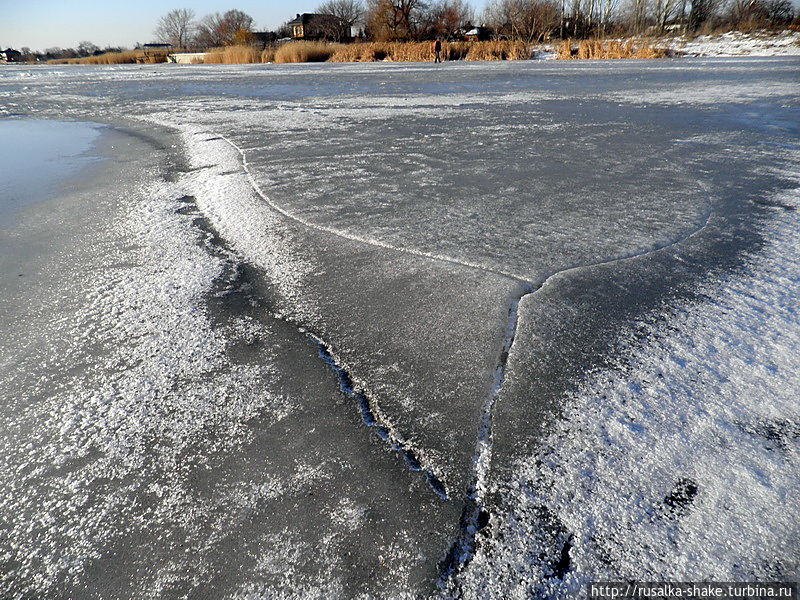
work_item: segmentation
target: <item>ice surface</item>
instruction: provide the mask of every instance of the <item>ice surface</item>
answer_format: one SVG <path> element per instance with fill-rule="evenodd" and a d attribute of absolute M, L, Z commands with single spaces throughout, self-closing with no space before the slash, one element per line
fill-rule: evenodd
<path fill-rule="evenodd" d="M 779 194 L 761 233 L 769 239 L 764 248 L 744 256 L 738 275 L 691 287 L 692 301 L 684 301 L 667 310 L 654 310 L 640 321 L 622 326 L 616 337 L 618 359 L 591 374 L 562 398 L 564 417 L 536 451 L 513 461 L 509 476 L 497 479 L 506 507 L 486 543 L 458 582 L 465 597 L 571 597 L 591 580 L 796 580 L 798 573 L 798 439 L 798 327 L 797 296 L 800 280 L 796 212 L 800 195 L 797 190 Z M 593 273 L 604 281 L 632 281 L 633 273 Z"/>
<path fill-rule="evenodd" d="M 117 155 L 120 186 L 92 184 L 73 217 L 85 227 L 75 241 L 57 240 L 41 261 L 49 281 L 33 280 L 26 294 L 53 301 L 16 305 L 0 374 L 6 403 L 2 485 L 9 498 L 2 584 L 8 590 L 90 597 L 85 582 L 98 581 L 95 597 L 124 597 L 145 589 L 150 597 L 415 597 L 435 594 L 443 559 L 467 530 L 475 534 L 443 587 L 443 594 L 496 597 L 569 594 L 597 574 L 625 575 L 646 559 L 654 575 L 788 576 L 796 561 L 796 531 L 784 526 L 796 480 L 796 442 L 782 425 L 796 421 L 790 357 L 795 337 L 774 332 L 796 326 L 790 304 L 792 273 L 777 274 L 797 261 L 775 232 L 792 230 L 797 172 L 798 74 L 796 58 L 641 62 L 371 65 L 70 67 L 10 67 L 1 73 L 2 113 L 93 120 L 158 138 Z M 361 422 L 364 408 L 343 394 L 308 334 L 318 338 L 391 434 L 388 443 Z M 747 412 L 754 389 L 730 373 L 740 364 L 773 366 L 764 415 Z M 715 523 L 720 536 L 738 526 L 751 533 L 776 525 L 758 544 L 701 548 L 702 533 Z M 719 464 L 746 480 L 751 466 L 769 478 L 771 492 L 750 486 L 758 514 L 721 489 L 735 480 Z M 686 463 L 683 446 L 713 449 L 721 434 L 713 427 L 749 440 L 723 459 L 706 450 L 696 465 Z M 447 489 L 443 501 L 392 447 L 401 442 Z M 687 364 L 705 364 L 730 381 L 706 386 L 682 367 L 661 367 L 675 355 Z M 785 470 L 776 470 L 744 431 L 767 431 Z M 44 212 L 12 231 L 4 248 L 54 224 Z M 718 364 L 708 350 L 712 334 L 749 330 L 754 338 L 729 348 L 717 341 Z M 459 523 L 469 488 L 488 517 Z M 740 303 L 747 285 L 759 287 L 758 324 Z M 678 527 L 687 541 L 657 554 L 640 542 L 672 540 Z M 510 307 L 519 300 L 519 318 L 506 364 Z M 656 367 L 671 377 L 659 387 L 646 382 Z M 632 523 L 634 535 L 613 524 Z M 693 419 L 705 411 L 717 421 Z"/>
<path fill-rule="evenodd" d="M 0 228 L 11 223 L 16 213 L 26 205 L 47 199 L 55 193 L 67 179 L 98 158 L 88 154 L 93 142 L 100 134 L 99 128 L 91 124 L 48 120 L 15 119 L 0 121 L 0 142 L 4 159 L 0 165 Z"/>
<path fill-rule="evenodd" d="M 25 277 L 13 297 L 3 297 L 2 414 L 3 508 L 4 593 L 47 596 L 116 598 L 182 596 L 189 590 L 206 598 L 275 587 L 295 596 L 314 590 L 349 597 L 374 588 L 399 597 L 405 589 L 430 589 L 437 573 L 431 557 L 448 538 L 459 513 L 433 495 L 424 480 L 405 468 L 401 459 L 359 427 L 357 407 L 339 396 L 329 372 L 320 369 L 315 347 L 295 327 L 275 319 L 237 258 L 216 244 L 217 236 L 179 185 L 150 180 L 168 154 L 153 145 L 122 134 L 114 142 L 138 159 L 51 206 L 59 236 L 25 263 Z M 4 249 L 37 241 L 37 231 L 54 229 L 49 213 L 31 214 L 2 240 Z"/>

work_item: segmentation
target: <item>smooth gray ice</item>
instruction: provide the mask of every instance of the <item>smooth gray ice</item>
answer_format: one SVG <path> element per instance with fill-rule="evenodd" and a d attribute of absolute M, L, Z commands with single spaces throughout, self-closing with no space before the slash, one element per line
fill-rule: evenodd
<path fill-rule="evenodd" d="M 0 165 L 0 226 L 9 226 L 19 210 L 28 205 L 47 199 L 55 194 L 77 172 L 99 158 L 90 154 L 93 143 L 101 133 L 95 124 L 50 120 L 28 119 L 1 119 L 0 124 L 0 150 L 4 159 Z"/>

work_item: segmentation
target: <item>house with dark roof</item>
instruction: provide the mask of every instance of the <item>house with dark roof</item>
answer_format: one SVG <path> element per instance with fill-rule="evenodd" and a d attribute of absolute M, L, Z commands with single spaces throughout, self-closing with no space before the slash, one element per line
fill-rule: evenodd
<path fill-rule="evenodd" d="M 349 27 L 340 18 L 330 14 L 303 13 L 297 14 L 295 18 L 287 23 L 291 31 L 291 37 L 295 40 L 327 40 L 342 41 L 350 37 Z"/>
<path fill-rule="evenodd" d="M 312 13 L 304 13 L 300 14 L 297 14 L 295 18 L 287 23 L 287 25 L 291 31 L 291 35 L 293 39 L 307 39 L 307 35 L 310 31 L 311 27 L 310 26 L 312 22 L 317 15 Z"/>
<path fill-rule="evenodd" d="M 5 63 L 16 63 L 22 61 L 22 55 L 19 51 L 9 48 L 5 50 L 0 52 L 0 62 Z"/>
<path fill-rule="evenodd" d="M 485 41 L 491 39 L 491 32 L 488 28 L 480 26 L 473 26 L 469 23 L 464 26 L 462 35 L 466 41 Z"/>

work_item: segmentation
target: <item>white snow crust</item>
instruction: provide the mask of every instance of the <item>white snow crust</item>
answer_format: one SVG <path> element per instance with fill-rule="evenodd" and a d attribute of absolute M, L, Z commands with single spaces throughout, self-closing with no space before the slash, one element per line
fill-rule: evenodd
<path fill-rule="evenodd" d="M 624 356 L 616 366 L 595 374 L 567 399 L 564 418 L 536 452 L 517 464 L 515 477 L 505 492 L 510 507 L 459 581 L 470 598 L 572 597 L 584 593 L 583 585 L 596 580 L 682 581 L 797 580 L 800 539 L 800 416 L 798 373 L 800 369 L 800 247 L 796 210 L 775 209 L 774 220 L 764 227 L 769 246 L 748 258 L 745 274 L 706 284 L 699 291 L 714 301 L 676 307 L 641 324 L 652 341 L 643 344 L 633 333 L 619 340 Z M 562 526 L 559 543 L 569 540 L 570 568 L 562 579 L 543 558 L 561 550 L 541 528 L 543 512 Z M 800 208 L 800 189 L 781 193 L 775 200 L 794 209 Z M 688 499 L 680 494 L 693 486 L 697 494 Z"/>
<path fill-rule="evenodd" d="M 718 35 L 703 35 L 689 41 L 681 40 L 672 40 L 668 45 L 672 48 L 685 53 L 689 56 L 779 56 L 800 55 L 800 33 L 787 30 L 777 35 L 770 32 L 764 32 L 746 33 L 734 31 Z"/>

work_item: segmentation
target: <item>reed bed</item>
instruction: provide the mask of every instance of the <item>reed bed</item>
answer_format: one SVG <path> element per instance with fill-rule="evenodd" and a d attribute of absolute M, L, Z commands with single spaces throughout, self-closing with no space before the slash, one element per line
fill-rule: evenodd
<path fill-rule="evenodd" d="M 208 52 L 202 62 L 209 64 L 292 63 L 320 62 L 373 62 L 380 61 L 403 62 L 421 62 L 433 60 L 432 42 L 365 42 L 345 44 L 305 41 L 292 41 L 279 46 L 262 49 L 251 46 L 238 45 L 214 49 Z M 669 51 L 642 40 L 584 40 L 580 41 L 564 40 L 558 47 L 558 59 L 638 59 L 661 58 L 667 55 Z M 523 42 L 498 40 L 479 42 L 445 42 L 442 46 L 442 59 L 448 61 L 460 60 L 479 61 L 522 60 L 531 58 L 532 52 L 530 45 Z M 120 64 L 140 62 L 160 63 L 167 61 L 166 54 L 145 55 L 142 49 L 75 59 L 63 59 L 48 61 L 57 64 Z"/>
<path fill-rule="evenodd" d="M 270 46 L 262 50 L 261 55 L 261 63 L 271 63 L 275 62 L 276 47 Z"/>
<path fill-rule="evenodd" d="M 204 64 L 244 64 L 265 62 L 262 59 L 262 51 L 252 46 L 227 46 L 229 47 L 217 48 L 206 53 L 202 60 Z"/>
<path fill-rule="evenodd" d="M 337 44 L 321 42 L 301 41 L 296 41 L 283 44 L 275 50 L 274 58 L 274 62 L 279 63 L 293 63 L 324 62 L 329 60 L 336 52 L 340 48 L 341 44 Z"/>
<path fill-rule="evenodd" d="M 472 44 L 465 59 L 469 61 L 519 60 L 530 59 L 532 54 L 530 46 L 524 42 L 516 41 L 488 41 L 486 42 L 476 42 Z"/>
<path fill-rule="evenodd" d="M 420 62 L 433 59 L 432 42 L 397 42 L 388 44 L 388 53 L 385 59 L 394 62 Z M 444 47 L 442 54 L 444 59 Z"/>
<path fill-rule="evenodd" d="M 342 45 L 330 58 L 330 62 L 371 62 L 385 60 L 395 62 L 421 62 L 433 60 L 432 42 L 373 42 Z M 447 61 L 460 60 L 482 61 L 487 60 L 517 60 L 531 58 L 530 46 L 522 42 L 504 41 L 491 41 L 489 42 L 445 42 L 442 47 L 442 59 Z"/>
<path fill-rule="evenodd" d="M 558 46 L 558 59 L 586 59 L 590 60 L 605 59 L 645 59 L 662 58 L 668 55 L 668 50 L 656 47 L 651 44 L 633 40 L 622 41 L 610 40 L 582 40 L 576 44 L 571 40 L 565 40 Z"/>
<path fill-rule="evenodd" d="M 153 54 L 145 56 L 144 50 L 132 50 L 120 52 L 106 53 L 99 55 L 80 58 L 64 59 L 57 59 L 49 60 L 48 63 L 53 64 L 90 64 L 97 65 L 128 64 L 142 62 L 153 64 L 167 62 L 166 54 Z"/>
<path fill-rule="evenodd" d="M 338 63 L 349 62 L 372 62 L 384 60 L 389 55 L 388 44 L 384 43 L 355 43 L 343 45 L 334 52 L 329 61 Z"/>

